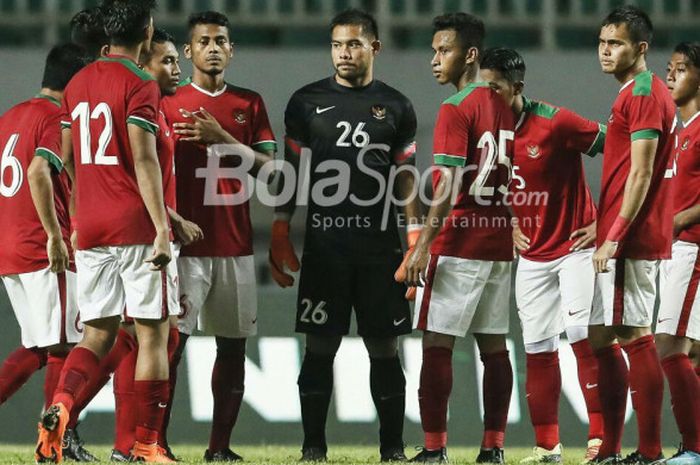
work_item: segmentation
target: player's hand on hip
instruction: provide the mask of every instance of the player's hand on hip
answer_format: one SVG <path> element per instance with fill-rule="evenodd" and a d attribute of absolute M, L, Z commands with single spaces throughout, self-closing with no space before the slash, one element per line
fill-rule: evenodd
<path fill-rule="evenodd" d="M 186 118 L 192 119 L 192 123 L 175 123 L 173 126 L 174 133 L 181 136 L 180 140 L 205 144 L 218 144 L 227 142 L 225 132 L 219 122 L 205 109 L 202 106 L 199 111 L 191 112 L 180 108 L 181 114 Z M 230 135 L 230 139 L 236 140 Z"/>
<path fill-rule="evenodd" d="M 607 265 L 609 260 L 613 258 L 617 250 L 618 244 L 612 241 L 606 240 L 601 246 L 593 255 L 593 261 L 594 269 L 596 273 L 605 273 L 609 271 Z"/>
<path fill-rule="evenodd" d="M 522 231 L 517 224 L 513 226 L 512 238 L 514 246 L 517 251 L 520 252 L 526 251 L 530 245 L 530 240 Z"/>
<path fill-rule="evenodd" d="M 171 252 L 169 231 L 165 231 L 157 234 L 153 244 L 153 255 L 144 261 L 151 264 L 150 270 L 154 271 L 159 271 L 164 269 L 171 260 Z"/>
<path fill-rule="evenodd" d="M 49 236 L 47 243 L 47 254 L 51 272 L 57 273 L 61 273 L 65 271 L 69 264 L 69 251 L 62 237 L 60 236 Z"/>
<path fill-rule="evenodd" d="M 284 288 L 294 285 L 294 276 L 285 272 L 286 268 L 295 273 L 300 269 L 300 264 L 294 250 L 294 248 L 289 238 L 289 224 L 287 221 L 277 220 L 273 222 L 271 244 L 269 254 L 269 261 L 272 277 L 278 285 Z"/>
<path fill-rule="evenodd" d="M 570 246 L 570 251 L 578 251 L 587 248 L 595 243 L 596 237 L 596 229 L 597 223 L 598 222 L 594 221 L 586 226 L 582 228 L 576 230 L 570 235 L 569 239 L 574 241 L 571 247 Z"/>
<path fill-rule="evenodd" d="M 177 240 L 183 245 L 188 245 L 204 238 L 203 232 L 199 226 L 195 223 L 184 219 L 179 222 L 173 222 L 173 227 Z"/>
<path fill-rule="evenodd" d="M 412 255 L 421 233 L 422 226 L 420 226 L 407 231 L 407 250 L 399 267 L 394 274 L 395 281 L 400 282 L 405 282 L 407 275 L 407 263 Z M 409 286 L 405 294 L 405 298 L 409 301 L 414 301 L 416 296 L 416 286 Z"/>

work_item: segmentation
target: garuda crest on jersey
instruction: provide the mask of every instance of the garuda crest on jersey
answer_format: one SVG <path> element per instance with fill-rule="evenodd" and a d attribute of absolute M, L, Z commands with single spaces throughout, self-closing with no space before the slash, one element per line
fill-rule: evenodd
<path fill-rule="evenodd" d="M 686 150 L 690 144 L 690 138 L 688 137 L 686 137 L 683 142 L 681 148 L 681 150 Z"/>
<path fill-rule="evenodd" d="M 372 116 L 376 119 L 381 121 L 385 119 L 386 115 L 386 109 L 383 105 L 379 104 L 376 104 L 371 107 Z"/>
<path fill-rule="evenodd" d="M 536 145 L 527 145 L 526 148 L 528 157 L 535 159 L 539 158 L 541 155 L 539 147 Z"/>
<path fill-rule="evenodd" d="M 245 124 L 246 122 L 246 115 L 245 111 L 241 110 L 238 110 L 234 112 L 234 120 L 239 124 Z"/>

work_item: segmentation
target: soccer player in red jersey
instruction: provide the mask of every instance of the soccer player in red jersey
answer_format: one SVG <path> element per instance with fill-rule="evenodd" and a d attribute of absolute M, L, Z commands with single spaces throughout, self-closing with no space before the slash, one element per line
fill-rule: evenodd
<path fill-rule="evenodd" d="M 597 250 L 592 257 L 602 304 L 594 305 L 588 336 L 599 362 L 599 392 L 604 421 L 604 436 L 597 461 L 605 463 L 618 461 L 625 415 L 627 393 L 630 389 L 638 423 L 639 448 L 623 460 L 627 464 L 649 464 L 662 458 L 660 437 L 661 409 L 663 394 L 663 374 L 651 329 L 656 293 L 656 280 L 661 260 L 671 258 L 672 216 L 671 177 L 667 175 L 674 144 L 675 106 L 664 81 L 647 70 L 646 57 L 652 37 L 653 25 L 646 13 L 635 7 L 625 6 L 614 9 L 604 20 L 600 31 L 598 53 L 603 72 L 614 76 L 621 86 L 610 115 L 604 150 L 603 171 L 597 223 Z M 629 371 L 620 349 L 620 344 L 629 357 Z"/>
<path fill-rule="evenodd" d="M 188 337 L 197 326 L 205 333 L 216 337 L 217 353 L 212 375 L 213 407 L 213 423 L 205 461 L 232 461 L 242 459 L 230 449 L 230 436 L 239 412 L 244 390 L 245 339 L 256 334 L 257 310 L 256 282 L 252 243 L 252 228 L 247 200 L 242 202 L 230 201 L 231 197 L 242 192 L 241 179 L 219 176 L 227 171 L 218 167 L 235 167 L 242 158 L 238 156 L 207 156 L 208 145 L 234 144 L 252 165 L 252 172 L 271 159 L 277 148 L 262 98 L 256 92 L 226 83 L 224 79 L 225 70 L 233 55 L 233 46 L 229 37 L 229 22 L 225 15 L 215 12 L 205 12 L 192 15 L 189 22 L 189 38 L 183 52 L 193 65 L 193 78 L 179 87 L 175 95 L 163 99 L 163 112 L 175 135 L 175 164 L 178 175 L 177 190 L 177 212 L 201 226 L 205 240 L 183 247 L 178 262 L 181 306 L 182 310 L 179 323 L 180 345 L 173 358 L 171 382 L 174 390 L 175 371 Z"/>
<path fill-rule="evenodd" d="M 55 46 L 47 55 L 41 91 L 33 98 L 13 107 L 0 117 L 0 146 L 2 161 L 0 173 L 0 237 L 5 245 L 0 251 L 0 275 L 21 329 L 22 346 L 11 353 L 0 367 L 0 405 L 19 389 L 34 372 L 47 365 L 44 389 L 46 408 L 50 404 L 60 372 L 71 345 L 76 343 L 82 338 L 75 293 L 75 270 L 69 244 L 69 221 L 68 212 L 69 184 L 60 155 L 60 101 L 68 81 L 89 61 L 84 51 L 75 44 Z"/>
<path fill-rule="evenodd" d="M 673 170 L 675 190 L 673 205 L 674 219 L 674 239 L 671 260 L 662 262 L 660 274 L 660 305 L 656 330 L 656 341 L 662 366 L 668 380 L 675 419 L 682 436 L 682 445 L 677 454 L 665 463 L 673 465 L 700 465 L 700 384 L 693 365 L 688 355 L 694 342 L 700 341 L 700 295 L 697 291 L 700 280 L 700 150 L 700 117 L 700 44 L 684 42 L 677 45 L 668 63 L 666 82 L 680 113 L 680 126 L 677 136 Z"/>
<path fill-rule="evenodd" d="M 602 152 L 606 129 L 604 125 L 586 119 L 567 109 L 527 98 L 523 94 L 526 63 L 515 50 L 499 48 L 488 50 L 481 61 L 481 77 L 510 104 L 518 120 L 516 127 L 511 206 L 518 221 L 513 233 L 514 244 L 520 255 L 516 274 L 515 293 L 522 326 L 527 360 L 526 395 L 536 438 L 536 445 L 533 455 L 520 463 L 561 462 L 561 446 L 559 436 L 558 407 L 561 390 L 561 377 L 558 354 L 559 335 L 565 330 L 577 360 L 579 379 L 589 415 L 589 440 L 586 461 L 595 458 L 602 439 L 603 427 L 597 388 L 598 380 L 597 362 L 587 339 L 588 327 L 594 293 L 594 272 L 591 258 L 593 253 L 596 209 L 585 178 L 581 154 L 594 156 Z"/>
<path fill-rule="evenodd" d="M 464 12 L 435 17 L 432 48 L 436 52 L 431 63 L 434 75 L 440 84 L 453 84 L 459 91 L 441 104 L 434 132 L 434 162 L 438 168 L 434 184 L 434 199 L 421 235 L 407 264 L 406 284 L 418 287 L 414 326 L 423 331 L 423 361 L 420 379 L 419 399 L 422 424 L 425 435 L 425 448 L 412 460 L 419 462 L 447 462 L 447 406 L 452 384 L 452 352 L 456 338 L 472 331 L 478 344 L 484 366 L 484 434 L 477 463 L 503 463 L 503 444 L 512 387 L 513 375 L 505 340 L 508 328 L 511 262 L 513 258 L 512 232 L 509 213 L 504 201 L 510 180 L 515 121 L 512 111 L 503 99 L 484 82 L 477 82 L 482 45 L 485 33 L 482 21 Z"/>
<path fill-rule="evenodd" d="M 163 194 L 161 174 L 156 152 L 157 114 L 159 103 L 159 86 L 148 74 L 139 69 L 135 61 L 143 47 L 148 48 L 153 29 L 151 13 L 153 1 L 122 0 L 110 2 L 104 12 L 105 30 L 110 40 L 110 55 L 86 67 L 71 80 L 64 93 L 62 125 L 71 136 L 70 143 L 63 147 L 64 164 L 74 170 L 75 188 L 75 227 L 77 234 L 78 302 L 85 327 L 85 336 L 66 360 L 53 401 L 40 422 L 36 461 L 62 461 L 61 442 L 76 395 L 99 366 L 99 361 L 113 346 L 124 307 L 134 320 L 139 347 L 134 386 L 138 401 L 136 439 L 132 454 L 137 461 L 171 463 L 156 445 L 168 397 L 168 372 L 167 351 L 168 315 L 178 313 L 176 294 L 176 270 L 171 258 L 171 236 Z"/>

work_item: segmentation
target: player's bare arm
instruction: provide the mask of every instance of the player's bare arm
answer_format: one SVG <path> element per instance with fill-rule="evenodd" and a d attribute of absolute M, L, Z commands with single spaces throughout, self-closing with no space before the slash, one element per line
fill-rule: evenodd
<path fill-rule="evenodd" d="M 55 208 L 53 183 L 51 177 L 51 167 L 47 159 L 35 156 L 28 169 L 28 177 L 32 198 L 38 215 L 48 237 L 46 248 L 51 272 L 62 273 L 68 267 L 69 255 L 67 247 L 63 239 Z"/>
<path fill-rule="evenodd" d="M 253 157 L 254 161 L 251 171 L 254 176 L 265 163 L 274 159 L 274 153 L 270 151 L 256 151 L 244 145 L 223 128 L 213 115 L 203 108 L 196 112 L 189 112 L 185 110 L 181 110 L 182 115 L 192 119 L 193 123 L 174 123 L 174 133 L 183 136 L 180 140 L 185 141 L 206 144 L 206 145 L 223 144 L 242 145 L 249 149 L 248 153 Z"/>
<path fill-rule="evenodd" d="M 184 218 L 171 208 L 167 207 L 168 214 L 177 240 L 183 245 L 188 245 L 204 238 L 204 234 L 199 225 Z"/>
<path fill-rule="evenodd" d="M 413 253 L 406 266 L 406 285 L 411 286 L 423 286 L 425 275 L 430 253 L 430 245 L 442 228 L 445 219 L 452 209 L 454 198 L 453 192 L 460 190 L 461 180 L 454 180 L 457 172 L 457 167 L 441 167 L 441 175 L 436 187 L 433 197 L 434 201 L 429 210 L 426 221 Z"/>
<path fill-rule="evenodd" d="M 422 213 L 419 198 L 415 193 L 416 188 L 414 175 L 407 171 L 401 171 L 397 176 L 397 184 L 395 189 L 399 200 L 404 203 L 408 199 L 412 199 L 404 207 L 404 213 L 406 221 L 407 235 L 407 249 L 403 260 L 394 276 L 395 280 L 399 282 L 405 281 L 406 277 L 406 265 L 413 253 L 422 228 Z M 405 296 L 407 300 L 415 300 L 416 291 L 416 287 L 409 287 Z"/>
<path fill-rule="evenodd" d="M 162 270 L 171 259 L 168 219 L 163 197 L 162 177 L 157 157 L 155 135 L 135 125 L 129 125 L 128 130 L 130 144 L 133 155 L 135 172 L 140 193 L 156 231 L 153 256 L 148 260 L 152 265 L 152 270 Z"/>
<path fill-rule="evenodd" d="M 76 187 L 75 178 L 75 168 L 73 155 L 72 132 L 70 127 L 66 127 L 62 129 L 61 136 L 62 145 L 61 145 L 63 165 L 64 169 L 68 175 L 72 183 L 68 207 L 70 219 L 74 218 L 75 212 Z M 75 224 L 72 224 L 70 240 L 70 243 L 73 250 L 77 250 L 77 228 Z"/>
<path fill-rule="evenodd" d="M 628 225 L 633 222 L 641 207 L 646 197 L 651 181 L 654 159 L 658 144 L 658 138 L 653 139 L 639 139 L 631 142 L 631 164 L 630 173 L 626 181 L 621 209 L 618 215 L 618 220 Z M 599 273 L 607 272 L 607 261 L 614 256 L 618 246 L 618 242 L 613 240 L 611 233 L 603 244 L 594 254 L 593 259 L 595 271 Z"/>
<path fill-rule="evenodd" d="M 678 213 L 674 216 L 674 231 L 673 229 L 674 238 L 678 236 L 682 231 L 692 226 L 700 223 L 700 205 L 696 205 L 692 207 L 682 211 Z"/>

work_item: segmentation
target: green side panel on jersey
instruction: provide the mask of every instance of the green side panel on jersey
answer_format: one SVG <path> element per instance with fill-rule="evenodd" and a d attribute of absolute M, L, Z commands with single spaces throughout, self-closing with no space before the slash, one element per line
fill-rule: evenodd
<path fill-rule="evenodd" d="M 524 106 L 523 111 L 532 114 L 548 119 L 552 119 L 556 114 L 559 110 L 559 108 L 553 106 L 542 102 L 527 99 L 526 97 L 523 97 L 524 102 Z"/>
<path fill-rule="evenodd" d="M 62 161 L 58 155 L 51 151 L 47 149 L 43 148 L 37 148 L 35 152 L 35 156 L 38 156 L 47 160 L 52 167 L 59 173 L 63 170 L 63 165 Z"/>
<path fill-rule="evenodd" d="M 131 116 L 127 118 L 127 124 L 132 124 L 137 126 L 155 135 L 158 131 L 158 125 L 148 121 L 145 119 Z"/>
<path fill-rule="evenodd" d="M 465 157 L 446 154 L 434 154 L 434 164 L 437 165 L 445 166 L 462 167 L 466 166 L 467 159 Z"/>
<path fill-rule="evenodd" d="M 35 99 L 36 98 L 46 99 L 60 108 L 61 106 L 61 102 L 55 98 L 51 96 L 44 94 L 38 93 L 40 94 L 35 95 Z"/>
<path fill-rule="evenodd" d="M 474 89 L 481 87 L 489 87 L 488 83 L 484 82 L 473 82 L 468 84 L 464 89 L 443 101 L 443 104 L 451 104 L 457 106 L 472 93 Z"/>
<path fill-rule="evenodd" d="M 177 87 L 183 87 L 188 85 L 191 84 L 192 80 L 191 77 L 187 77 L 189 78 L 184 79 L 177 84 Z"/>
<path fill-rule="evenodd" d="M 655 129 L 644 129 L 636 131 L 631 134 L 631 141 L 634 141 L 642 139 L 656 139 L 660 136 L 660 132 Z"/>
<path fill-rule="evenodd" d="M 607 126 L 598 122 L 599 131 L 593 143 L 590 148 L 585 154 L 591 157 L 595 157 L 598 154 L 603 152 L 607 130 Z"/>
<path fill-rule="evenodd" d="M 644 71 L 644 72 L 637 74 L 634 78 L 633 96 L 647 96 L 651 95 L 652 87 L 653 76 L 651 71 Z"/>
<path fill-rule="evenodd" d="M 276 142 L 268 141 L 263 141 L 265 142 L 261 142 L 253 144 L 252 145 L 253 148 L 263 151 L 269 151 L 276 152 L 277 150 L 277 144 Z"/>
<path fill-rule="evenodd" d="M 155 80 L 150 74 L 143 70 L 138 67 L 135 63 L 130 60 L 122 58 L 117 58 L 103 57 L 97 61 L 111 62 L 115 62 L 119 63 L 123 65 L 143 80 L 147 81 L 151 80 Z"/>

